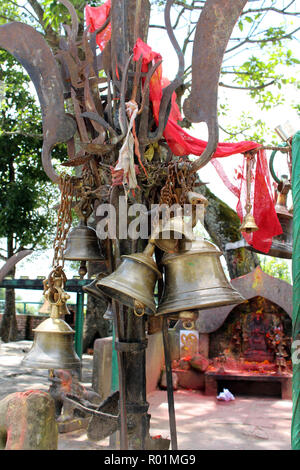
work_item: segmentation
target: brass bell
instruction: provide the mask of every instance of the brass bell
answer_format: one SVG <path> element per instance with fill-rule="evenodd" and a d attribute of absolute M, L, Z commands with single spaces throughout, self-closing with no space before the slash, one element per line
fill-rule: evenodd
<path fill-rule="evenodd" d="M 162 277 L 152 256 L 155 246 L 149 243 L 143 253 L 136 253 L 129 255 L 123 255 L 121 263 L 113 273 L 102 279 L 97 282 L 97 286 L 103 294 L 129 307 L 134 308 L 134 313 L 139 316 L 145 313 L 156 313 L 156 305 L 154 299 L 154 289 L 157 279 Z"/>
<path fill-rule="evenodd" d="M 32 347 L 28 353 L 23 359 L 21 364 L 25 367 L 35 368 L 56 369 L 78 369 L 80 366 L 80 359 L 74 349 L 74 330 L 63 320 L 59 318 L 67 313 L 70 313 L 66 305 L 66 300 L 71 297 L 63 290 L 64 281 L 63 276 L 55 276 L 56 269 L 50 274 L 54 274 L 51 284 L 46 281 L 44 284 L 44 295 L 46 300 L 50 306 L 50 317 L 41 323 L 34 331 L 34 341 Z"/>
<path fill-rule="evenodd" d="M 101 291 L 97 286 L 97 282 L 101 279 L 106 276 L 106 274 L 101 272 L 97 274 L 95 279 L 89 284 L 82 287 L 83 291 L 90 295 L 91 295 L 96 298 L 101 298 L 107 300 L 107 299 Z"/>
<path fill-rule="evenodd" d="M 22 359 L 21 365 L 26 368 L 57 369 L 75 369 L 80 367 L 80 360 L 74 349 L 74 330 L 62 319 L 50 317 L 41 323 L 34 331 L 34 339 L 32 347 L 25 357 Z"/>
<path fill-rule="evenodd" d="M 47 314 L 50 315 L 51 311 L 51 305 L 47 299 L 46 298 L 42 306 L 39 310 L 39 313 L 43 314 Z M 59 317 L 66 315 L 70 315 L 71 314 L 66 304 L 64 304 L 57 307 L 58 309 L 58 313 Z"/>
<path fill-rule="evenodd" d="M 227 279 L 221 264 L 220 257 L 223 253 L 213 244 L 203 239 L 197 239 L 192 244 L 191 248 L 178 254 L 164 254 L 162 261 L 164 272 L 165 280 L 163 292 L 157 311 L 157 315 L 166 314 L 196 309 L 203 309 L 225 305 L 236 304 L 241 303 L 244 299 L 231 285 Z"/>
<path fill-rule="evenodd" d="M 45 298 L 44 302 L 40 309 L 37 311 L 42 314 L 46 314 L 50 315 L 51 311 L 51 306 L 48 300 Z"/>
<path fill-rule="evenodd" d="M 113 319 L 113 315 L 112 306 L 110 302 L 109 301 L 107 308 L 107 309 L 104 314 L 103 317 L 104 319 L 112 321 Z"/>
<path fill-rule="evenodd" d="M 151 241 L 160 249 L 165 252 L 169 253 L 173 253 L 181 251 L 184 243 L 194 241 L 194 236 L 191 228 L 184 220 L 182 216 L 175 216 L 177 217 L 169 218 L 165 223 L 162 219 L 154 229 L 151 235 Z"/>
<path fill-rule="evenodd" d="M 251 246 L 246 246 L 250 251 L 254 251 L 261 254 L 285 259 L 292 259 L 293 249 L 293 214 L 292 210 L 287 210 L 287 197 L 290 186 L 289 181 L 282 181 L 283 186 L 281 191 L 279 192 L 276 204 L 275 205 L 275 210 L 283 231 L 283 233 L 274 237 L 273 237 L 271 246 L 269 251 L 266 253 L 261 252 L 255 249 Z"/>
<path fill-rule="evenodd" d="M 258 230 L 259 228 L 256 224 L 253 214 L 247 213 L 240 228 L 241 233 L 242 232 L 249 233 L 247 234 L 252 233 Z"/>
<path fill-rule="evenodd" d="M 94 229 L 86 225 L 85 221 L 81 219 L 79 225 L 71 230 L 67 238 L 66 242 L 66 246 L 64 254 L 64 260 L 92 261 L 103 260 L 104 258 L 101 251 L 98 238 Z"/>
<path fill-rule="evenodd" d="M 290 187 L 289 181 L 283 181 L 283 187 L 281 192 L 279 192 L 277 200 L 275 207 L 275 210 L 283 231 L 283 233 L 272 238 L 272 243 L 271 248 L 267 254 L 271 256 L 288 259 L 292 259 L 293 249 L 293 213 L 287 209 L 287 198 Z"/>

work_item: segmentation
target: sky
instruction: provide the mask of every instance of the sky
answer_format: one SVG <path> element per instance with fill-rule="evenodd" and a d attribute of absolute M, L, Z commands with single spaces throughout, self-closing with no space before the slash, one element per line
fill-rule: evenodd
<path fill-rule="evenodd" d="M 244 94 L 239 94 L 228 89 L 220 88 L 219 95 L 219 99 L 223 99 L 225 94 L 231 105 L 231 119 L 236 119 L 244 108 L 258 115 L 266 122 L 268 127 L 272 129 L 279 125 L 289 121 L 297 132 L 300 128 L 300 120 L 295 110 L 291 110 L 291 102 L 300 98 L 298 90 L 298 98 L 295 96 L 295 87 L 289 87 L 286 91 L 286 102 L 283 106 L 279 106 L 269 111 L 263 111 L 256 106 L 250 98 Z M 154 51 L 158 52 L 162 55 L 163 61 L 163 75 L 172 80 L 176 72 L 178 63 L 176 54 L 171 45 L 166 33 L 159 29 L 153 29 L 149 35 L 148 43 Z M 37 276 L 47 276 L 51 269 L 52 256 L 53 256 L 52 250 L 47 250 L 38 256 L 35 254 L 26 258 L 17 265 L 17 277 L 24 276 L 28 276 L 33 279 Z M 199 173 L 201 180 L 208 183 L 208 187 L 220 198 L 225 201 L 232 209 L 236 209 L 237 199 L 224 185 L 212 165 L 209 162 Z M 18 290 L 17 294 L 27 301 L 40 301 L 43 292 L 35 291 L 24 291 Z M 188 131 L 193 135 L 203 140 L 207 140 L 207 132 L 206 125 L 202 123 L 193 126 L 193 129 Z M 222 159 L 222 163 L 226 172 L 231 173 L 237 162 L 240 157 L 234 156 Z M 71 270 L 68 262 L 65 262 L 65 269 L 67 277 L 71 277 L 77 274 L 75 271 Z M 153 17 L 149 23 L 156 24 L 158 21 L 163 22 L 163 15 L 161 12 L 159 17 Z M 220 131 L 219 141 L 221 142 L 227 135 Z M 75 301 L 75 294 L 71 294 L 71 301 Z M 299 45 L 298 43 L 294 46 L 298 49 Z M 180 43 L 180 34 L 178 40 Z"/>

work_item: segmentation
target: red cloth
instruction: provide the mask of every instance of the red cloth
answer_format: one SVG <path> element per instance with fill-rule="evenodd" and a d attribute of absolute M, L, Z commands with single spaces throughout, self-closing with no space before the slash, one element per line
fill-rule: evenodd
<path fill-rule="evenodd" d="M 278 220 L 273 201 L 272 190 L 266 156 L 264 150 L 259 150 L 256 155 L 256 162 L 251 187 L 251 199 L 254 217 L 259 230 L 251 234 L 243 233 L 245 240 L 256 249 L 267 254 L 271 246 L 273 237 L 282 233 L 282 228 Z M 242 171 L 240 172 L 237 185 L 233 185 L 226 175 L 220 163 L 214 159 L 244 153 L 260 146 L 257 142 L 244 141 L 236 143 L 219 143 L 211 161 L 225 184 L 238 198 L 237 213 L 241 221 L 245 215 L 246 197 L 246 159 L 244 158 Z M 175 99 L 177 94 L 173 93 L 171 110 L 168 121 L 163 134 L 173 154 L 178 156 L 191 155 L 200 156 L 206 147 L 207 142 L 190 135 L 178 125 L 176 121 L 183 120 Z M 163 88 L 169 84 L 169 80 L 162 76 L 162 65 L 160 64 L 151 78 L 149 86 L 149 97 L 152 104 L 153 112 L 156 123 L 158 123 L 159 111 Z M 134 47 L 134 60 L 137 61 L 142 55 L 142 72 L 147 72 L 150 65 L 163 58 L 160 54 L 152 51 L 151 47 L 138 38 Z M 87 24 L 91 24 L 90 32 L 101 26 L 108 17 L 110 9 L 110 0 L 100 7 L 86 7 Z M 109 39 L 111 30 L 109 24 L 109 34 L 104 37 L 102 32 L 98 43 L 100 48 L 104 48 L 106 43 Z"/>
<path fill-rule="evenodd" d="M 110 12 L 111 4 L 111 0 L 107 0 L 103 5 L 96 7 L 92 7 L 88 5 L 85 6 L 85 13 L 86 25 L 90 27 L 89 32 L 94 32 L 104 24 L 108 17 Z M 111 23 L 109 23 L 107 27 L 100 33 L 98 33 L 96 37 L 96 41 L 99 47 L 102 51 L 107 43 L 111 37 Z"/>

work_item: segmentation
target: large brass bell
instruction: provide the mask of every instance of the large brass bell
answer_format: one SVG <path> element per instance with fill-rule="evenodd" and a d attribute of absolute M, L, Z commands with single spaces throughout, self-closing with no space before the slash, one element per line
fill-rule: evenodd
<path fill-rule="evenodd" d="M 225 305 L 236 304 L 241 303 L 244 299 L 231 285 L 227 279 L 222 267 L 220 259 L 222 252 L 213 244 L 203 239 L 197 239 L 192 244 L 191 248 L 178 254 L 166 254 L 163 256 L 162 263 L 164 267 L 165 282 L 163 292 L 157 311 L 157 315 L 179 312 L 196 309 L 203 309 Z"/>
<path fill-rule="evenodd" d="M 179 216 L 176 216 L 165 221 L 161 220 L 154 229 L 151 235 L 151 241 L 160 249 L 165 252 L 172 253 L 181 251 L 184 244 L 193 240 L 194 240 L 194 236 L 192 230 L 188 223 L 185 222 L 183 217 Z"/>
<path fill-rule="evenodd" d="M 75 369 L 80 367 L 80 360 L 74 349 L 74 330 L 63 320 L 50 317 L 44 321 L 34 330 L 34 341 L 32 347 L 22 361 L 22 366 L 26 368 L 59 369 Z"/>
<path fill-rule="evenodd" d="M 63 320 L 60 317 L 69 311 L 66 306 L 66 300 L 70 297 L 63 289 L 63 281 L 60 277 L 54 279 L 54 284 L 43 292 L 45 297 L 51 307 L 50 317 L 41 323 L 34 331 L 34 341 L 32 347 L 26 356 L 22 360 L 22 366 L 31 368 L 54 369 L 78 369 L 80 366 L 80 360 L 74 349 L 74 330 Z"/>
<path fill-rule="evenodd" d="M 113 273 L 97 282 L 97 286 L 103 294 L 129 307 L 133 308 L 136 315 L 140 316 L 146 313 L 153 314 L 156 310 L 156 306 L 154 298 L 154 289 L 157 279 L 161 277 L 160 273 L 155 262 L 152 257 L 154 246 L 150 242 L 144 251 L 145 252 L 122 256 L 122 262 Z"/>
<path fill-rule="evenodd" d="M 101 251 L 98 238 L 94 229 L 86 225 L 85 221 L 82 218 L 79 225 L 71 230 L 67 238 L 66 243 L 66 248 L 64 254 L 64 259 L 67 260 L 90 261 L 95 261 L 104 259 L 103 255 Z"/>

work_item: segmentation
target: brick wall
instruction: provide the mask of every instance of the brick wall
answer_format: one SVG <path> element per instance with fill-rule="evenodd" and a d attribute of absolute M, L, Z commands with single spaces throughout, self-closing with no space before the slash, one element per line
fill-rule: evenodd
<path fill-rule="evenodd" d="M 16 314 L 18 329 L 18 340 L 33 340 L 34 334 L 32 330 L 38 326 L 41 322 L 47 318 L 47 316 L 28 315 L 20 314 Z M 0 323 L 1 325 L 2 318 L 2 314 L 0 314 Z"/>

